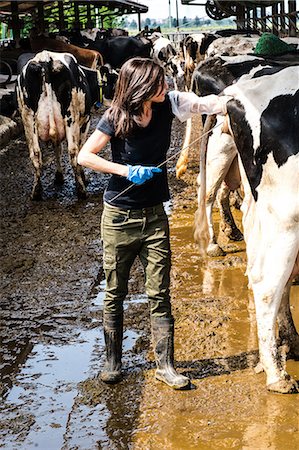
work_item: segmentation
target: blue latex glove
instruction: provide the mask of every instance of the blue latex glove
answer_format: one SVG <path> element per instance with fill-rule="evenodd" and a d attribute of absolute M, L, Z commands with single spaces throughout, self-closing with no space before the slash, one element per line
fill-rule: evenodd
<path fill-rule="evenodd" d="M 153 177 L 154 173 L 158 173 L 162 172 L 162 169 L 157 167 L 147 166 L 135 165 L 137 166 L 128 165 L 129 171 L 127 178 L 127 179 L 135 184 L 140 185 L 142 184 Z"/>

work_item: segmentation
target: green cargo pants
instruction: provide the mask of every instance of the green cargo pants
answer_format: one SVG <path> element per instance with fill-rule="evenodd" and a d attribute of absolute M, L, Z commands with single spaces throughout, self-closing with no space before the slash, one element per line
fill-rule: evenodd
<path fill-rule="evenodd" d="M 101 224 L 101 234 L 103 242 L 103 263 L 106 279 L 106 294 L 104 304 L 104 311 L 119 314 L 123 309 L 123 301 L 127 294 L 130 269 L 136 257 L 139 257 L 144 268 L 146 292 L 150 303 L 151 314 L 157 317 L 171 317 L 171 310 L 169 290 L 171 257 L 170 248 L 168 219 L 162 204 L 153 207 L 135 210 L 125 210 L 105 204 Z"/>

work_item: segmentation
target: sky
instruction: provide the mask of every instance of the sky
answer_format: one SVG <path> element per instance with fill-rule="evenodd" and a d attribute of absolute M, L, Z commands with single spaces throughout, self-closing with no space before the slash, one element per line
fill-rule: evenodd
<path fill-rule="evenodd" d="M 140 15 L 143 19 L 149 17 L 149 18 L 162 19 L 169 17 L 169 0 L 138 0 L 138 4 L 139 3 L 149 7 L 148 13 Z M 200 6 L 192 6 L 182 5 L 180 0 L 177 0 L 178 6 L 178 12 L 179 18 L 188 17 L 193 18 L 197 15 L 199 17 L 207 16 L 206 15 L 204 7 Z M 171 13 L 172 17 L 176 17 L 176 0 L 170 0 L 171 9 Z M 202 0 L 197 0 L 199 4 Z M 201 2 L 204 3 L 204 0 Z"/>

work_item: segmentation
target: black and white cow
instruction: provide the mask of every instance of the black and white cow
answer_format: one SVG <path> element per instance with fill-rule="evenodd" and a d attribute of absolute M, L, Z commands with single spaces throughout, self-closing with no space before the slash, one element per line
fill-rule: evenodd
<path fill-rule="evenodd" d="M 210 33 L 206 32 L 200 33 L 193 33 L 185 37 L 180 44 L 185 63 L 184 68 L 185 72 L 186 86 L 190 87 L 192 73 L 193 73 L 197 65 L 206 58 L 210 56 L 222 55 L 231 56 L 242 54 L 251 53 L 258 39 L 258 36 L 253 36 L 242 30 L 219 30 L 215 33 Z"/>
<path fill-rule="evenodd" d="M 234 84 L 226 88 L 224 93 L 233 97 L 227 104 L 229 120 L 229 128 L 237 148 L 242 181 L 245 195 L 242 206 L 244 235 L 246 243 L 247 261 L 247 272 L 250 287 L 253 291 L 256 309 L 260 356 L 260 368 L 266 372 L 268 390 L 283 393 L 299 392 L 298 384 L 285 370 L 285 358 L 287 351 L 294 357 L 299 358 L 299 337 L 292 318 L 289 303 L 290 288 L 292 280 L 299 272 L 299 132 L 298 124 L 299 106 L 299 66 L 285 67 L 261 67 L 254 68 L 249 74 L 242 77 Z M 278 326 L 279 339 L 282 347 L 278 348 L 276 337 L 276 322 Z M 208 238 L 208 231 L 206 226 L 201 232 Z M 206 193 L 202 192 L 202 204 Z M 202 213 L 206 210 L 201 203 Z M 201 177 L 205 178 L 204 169 Z"/>
<path fill-rule="evenodd" d="M 232 190 L 238 189 L 240 182 L 240 177 L 238 180 L 237 151 L 234 142 L 232 138 L 223 127 L 218 127 L 210 134 L 207 162 L 207 176 L 206 185 L 207 196 L 206 211 L 208 219 L 209 235 L 209 244 L 207 250 L 208 256 L 218 256 L 225 255 L 224 251 L 217 242 L 217 237 L 214 230 L 212 213 L 215 200 L 218 192 L 218 202 L 221 219 L 221 228 L 224 232 L 231 240 L 238 241 L 244 237 L 236 225 L 230 207 L 229 195 Z M 213 94 L 219 94 L 226 87 L 233 83 L 244 74 L 249 72 L 252 68 L 262 64 L 267 64 L 263 59 L 249 55 L 247 56 L 210 58 L 199 64 L 194 73 L 192 79 L 192 89 L 198 96 Z M 182 152 L 177 164 L 177 176 L 180 177 L 185 171 L 187 167 L 188 153 L 188 148 Z M 211 117 L 204 129 L 204 133 L 209 131 Z M 223 117 L 218 117 L 218 123 L 223 122 Z M 199 193 L 200 198 L 200 177 L 198 177 Z M 184 146 L 189 145 L 185 139 Z M 186 129 L 190 128 L 190 124 L 188 124 Z"/>
<path fill-rule="evenodd" d="M 223 55 L 230 56 L 243 55 L 253 53 L 255 47 L 259 39 L 259 36 L 252 36 L 234 35 L 236 36 L 225 37 L 221 37 L 213 41 L 209 46 L 206 51 L 206 57 L 210 57 Z"/>
<path fill-rule="evenodd" d="M 165 74 L 173 79 L 175 90 L 184 78 L 184 72 L 181 65 L 182 62 L 180 56 L 174 47 L 171 41 L 163 36 L 159 33 L 154 33 L 148 38 L 151 40 L 153 48 L 152 53 L 153 60 L 158 63 L 162 65 L 165 69 Z"/>
<path fill-rule="evenodd" d="M 140 39 L 135 37 L 129 36 L 119 36 L 115 37 L 109 38 L 90 40 L 88 42 L 88 49 L 92 49 L 98 51 L 102 56 L 105 64 L 109 64 L 113 69 L 120 69 L 124 63 L 130 58 L 139 56 L 142 57 L 150 57 L 152 49 L 152 46 L 150 42 L 144 42 Z"/>
<path fill-rule="evenodd" d="M 34 184 L 32 192 L 32 199 L 37 200 L 42 196 L 41 174 L 42 168 L 42 157 L 40 141 L 45 142 L 51 141 L 55 148 L 57 168 L 56 175 L 56 183 L 63 183 L 63 178 L 61 164 L 61 143 L 66 139 L 71 163 L 74 171 L 78 196 L 85 197 L 86 193 L 83 169 L 77 163 L 77 156 L 80 148 L 85 141 L 89 126 L 91 106 L 97 98 L 92 96 L 98 92 L 97 82 L 93 71 L 87 76 L 78 64 L 73 55 L 66 53 L 56 53 L 48 51 L 44 51 L 35 55 L 23 68 L 17 80 L 17 93 L 18 103 L 24 127 L 30 157 L 34 167 L 35 175 Z M 93 81 L 93 86 L 88 85 Z"/>

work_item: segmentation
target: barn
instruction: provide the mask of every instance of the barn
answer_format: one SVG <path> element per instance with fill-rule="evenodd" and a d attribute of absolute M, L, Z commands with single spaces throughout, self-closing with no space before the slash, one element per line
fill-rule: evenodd
<path fill-rule="evenodd" d="M 186 123 L 174 118 L 167 160 L 167 170 L 172 200 L 165 205 L 169 223 L 171 251 L 170 293 L 174 322 L 165 323 L 155 342 L 160 357 L 166 341 L 175 347 L 166 356 L 168 369 L 175 361 L 177 373 L 191 380 L 190 389 L 178 392 L 155 380 L 155 356 L 152 345 L 149 301 L 144 289 L 144 266 L 137 258 L 131 269 L 123 317 L 116 322 L 107 320 L 103 312 L 106 284 L 104 269 L 113 277 L 121 258 L 126 256 L 122 238 L 119 258 L 115 260 L 104 255 L 100 222 L 103 214 L 103 196 L 111 175 L 84 168 L 85 179 L 75 160 L 88 126 L 94 130 L 106 108 L 90 109 L 97 92 L 96 70 L 76 64 L 75 55 L 48 49 L 35 55 L 22 54 L 23 63 L 18 83 L 18 95 L 29 143 L 21 131 L 0 148 L 0 343 L 0 440 L 6 449 L 77 450 L 119 449 L 132 450 L 231 450 L 298 449 L 299 309 L 299 287 L 292 278 L 298 265 L 296 254 L 298 242 L 298 61 L 296 51 L 278 61 L 255 54 L 219 55 L 204 59 L 195 69 L 194 93 L 219 95 L 224 88 L 230 99 L 219 116 L 208 148 L 206 197 L 211 200 L 220 184 L 240 235 L 234 241 L 222 227 L 220 206 L 210 212 L 222 253 L 212 257 L 202 256 L 193 238 L 199 166 L 199 145 L 205 132 L 199 114 L 192 130 L 194 144 L 187 173 L 179 181 L 175 175 L 175 162 L 183 141 Z M 7 20 L 14 12 L 15 39 L 21 41 L 28 16 L 35 18 L 37 28 L 46 31 L 54 19 L 61 31 L 69 14 L 82 31 L 95 22 L 100 29 L 105 22 L 105 6 L 113 4 L 119 17 L 130 9 L 142 15 L 156 4 L 168 6 L 168 0 L 112 1 L 80 1 L 68 10 L 65 2 L 0 2 L 0 10 Z M 271 32 L 271 36 L 297 37 L 298 29 L 291 24 L 293 2 L 283 2 L 285 23 L 282 19 L 282 2 L 233 2 L 196 0 L 188 4 L 203 3 L 210 18 L 231 17 L 236 20 L 237 37 L 250 30 Z M 122 382 L 107 386 L 99 377 L 105 362 L 105 341 L 113 338 L 116 326 L 122 326 Z M 122 210 L 117 217 L 111 207 L 115 227 L 121 230 L 123 223 L 138 224 L 142 239 L 148 224 L 154 231 L 154 248 L 158 237 L 157 216 L 167 226 L 166 217 L 159 206 L 144 209 Z M 226 193 L 234 188 L 226 170 L 229 157 L 237 164 L 238 152 L 245 165 L 241 174 L 246 195 L 241 211 Z M 50 140 L 36 145 L 38 137 L 50 137 L 59 145 L 58 132 L 66 139 L 68 152 L 55 152 Z M 80 47 L 78 57 L 94 56 L 90 64 L 101 63 L 97 50 Z M 150 150 L 144 149 L 145 158 L 157 149 L 159 140 L 149 127 Z M 147 285 L 152 294 L 157 288 L 156 277 L 162 268 L 160 264 Z M 103 75 L 117 77 L 117 70 L 104 65 Z M 111 148 L 108 144 L 100 155 L 107 161 L 111 161 Z M 214 176 L 217 184 L 212 195 L 207 192 Z M 170 41 L 158 57 L 170 46 L 172 35 L 165 32 L 163 39 Z M 35 45 L 42 45 L 48 37 L 35 37 Z M 162 129 L 168 127 L 167 117 L 156 124 Z M 17 55 L 19 48 L 10 48 L 11 54 Z M 219 51 L 227 52 L 227 47 L 218 46 Z M 91 90 L 89 76 L 95 83 Z M 150 202 L 157 191 L 150 192 Z M 67 50 L 63 41 L 59 49 Z M 98 18 L 97 7 L 103 14 Z"/>
<path fill-rule="evenodd" d="M 277 35 L 279 34 L 293 36 L 297 36 L 298 32 L 297 19 L 298 21 L 298 11 L 296 5 L 296 0 L 292 0 L 287 2 L 279 0 L 260 0 L 230 1 L 208 0 L 204 3 L 200 3 L 196 0 L 182 0 L 182 4 L 187 5 L 204 5 L 208 16 L 215 21 L 234 16 L 236 19 L 237 29 L 244 29 L 259 30 L 263 32 L 271 32 Z"/>

